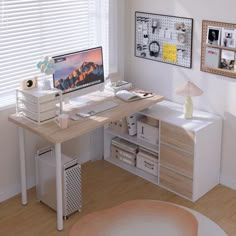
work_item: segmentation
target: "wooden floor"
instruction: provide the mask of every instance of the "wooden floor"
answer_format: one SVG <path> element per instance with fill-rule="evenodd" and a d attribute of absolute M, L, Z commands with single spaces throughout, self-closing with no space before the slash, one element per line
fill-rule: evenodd
<path fill-rule="evenodd" d="M 104 161 L 88 162 L 82 167 L 83 181 L 83 211 L 80 213 L 76 213 L 70 216 L 68 220 L 64 222 L 64 229 L 61 233 L 56 230 L 56 213 L 46 206 L 36 200 L 35 188 L 28 191 L 28 196 L 29 202 L 27 206 L 21 206 L 21 200 L 19 195 L 0 204 L 0 236 L 38 236 L 52 236 L 56 235 L 61 236 L 68 235 L 71 226 L 82 216 L 91 212 L 114 206 L 126 201 L 136 199 L 150 199 L 166 201 L 182 205 L 193 209 L 203 214 L 211 219 L 221 226 L 229 236 L 236 236 L 236 191 L 220 185 L 216 187 L 195 203 L 193 203 L 163 189 Z"/>

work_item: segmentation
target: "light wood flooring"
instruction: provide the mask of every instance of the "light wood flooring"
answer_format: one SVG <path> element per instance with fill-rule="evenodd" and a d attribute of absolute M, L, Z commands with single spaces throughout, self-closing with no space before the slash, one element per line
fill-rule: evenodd
<path fill-rule="evenodd" d="M 28 206 L 22 206 L 20 195 L 12 198 L 4 202 L 0 203 L 0 236 L 52 236 L 59 235 L 61 236 L 68 235 L 70 228 L 80 217 L 94 211 L 114 206 L 126 201 L 136 199 L 149 199 L 166 201 L 185 206 L 193 209 L 203 214 L 211 219 L 221 226 L 229 236 L 236 236 L 236 191 L 220 185 L 216 187 L 195 203 L 193 203 L 163 189 L 104 161 L 87 162 L 82 168 L 83 182 L 83 211 L 80 213 L 76 213 L 70 216 L 68 220 L 64 222 L 64 229 L 61 233 L 56 230 L 56 213 L 48 207 L 36 200 L 35 188 L 28 191 Z"/>

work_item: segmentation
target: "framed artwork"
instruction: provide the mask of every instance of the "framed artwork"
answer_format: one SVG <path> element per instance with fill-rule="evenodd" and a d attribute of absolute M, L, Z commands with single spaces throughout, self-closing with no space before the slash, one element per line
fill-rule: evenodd
<path fill-rule="evenodd" d="M 207 38 L 207 43 L 213 45 L 215 45 L 219 46 L 221 41 L 220 42 L 221 36 L 221 28 L 219 28 L 210 26 L 208 27 Z"/>
<path fill-rule="evenodd" d="M 222 28 L 222 32 L 221 45 L 225 47 L 235 48 L 236 46 L 236 29 Z"/>
<path fill-rule="evenodd" d="M 236 70 L 236 68 L 234 68 L 235 60 L 235 52 L 227 50 L 222 50 L 221 53 L 220 63 L 219 68 L 221 68 L 225 70 L 229 70 L 233 71 Z"/>
<path fill-rule="evenodd" d="M 236 24 L 219 22 L 203 20 L 202 25 L 202 31 L 201 54 L 201 71 L 212 73 L 228 77 L 235 78 L 236 80 Z"/>

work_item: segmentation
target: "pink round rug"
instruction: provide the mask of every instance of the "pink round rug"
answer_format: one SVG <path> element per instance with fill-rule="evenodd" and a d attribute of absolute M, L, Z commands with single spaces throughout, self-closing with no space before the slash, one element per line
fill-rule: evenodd
<path fill-rule="evenodd" d="M 194 215 L 188 211 L 171 203 L 151 200 L 136 200 L 134 201 L 129 201 L 115 207 L 89 214 L 81 218 L 72 228 L 69 235 L 72 236 L 146 236 L 144 235 L 151 236 L 198 236 L 198 222 Z"/>

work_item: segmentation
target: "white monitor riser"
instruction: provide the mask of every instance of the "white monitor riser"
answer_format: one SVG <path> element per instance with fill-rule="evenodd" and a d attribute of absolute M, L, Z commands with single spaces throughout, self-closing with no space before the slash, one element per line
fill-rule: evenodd
<path fill-rule="evenodd" d="M 89 87 L 76 90 L 70 92 L 62 95 L 63 99 L 63 102 L 66 106 L 66 104 L 77 105 L 81 105 L 86 104 L 92 101 L 88 98 L 82 97 L 91 93 L 97 92 L 101 92 L 104 91 L 104 83 L 100 83 L 102 84 L 97 84 Z"/>

